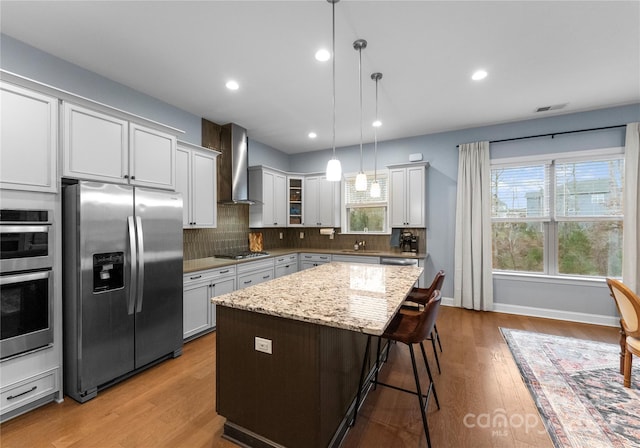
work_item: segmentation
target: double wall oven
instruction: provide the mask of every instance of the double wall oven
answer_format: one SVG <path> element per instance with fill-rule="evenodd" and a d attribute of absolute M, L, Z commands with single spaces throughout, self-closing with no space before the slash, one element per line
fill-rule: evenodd
<path fill-rule="evenodd" d="M 45 346 L 53 343 L 53 238 L 51 210 L 15 210 L 1 209 L 0 214 L 0 314 L 1 318 L 0 327 L 1 338 L 0 345 L 0 358 L 6 358 Z"/>

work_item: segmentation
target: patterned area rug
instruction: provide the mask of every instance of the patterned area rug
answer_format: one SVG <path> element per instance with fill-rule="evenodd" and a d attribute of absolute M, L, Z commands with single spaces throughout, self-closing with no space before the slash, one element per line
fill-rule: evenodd
<path fill-rule="evenodd" d="M 521 374 L 533 397 L 555 446 L 559 448 L 573 447 L 578 448 L 631 447 L 640 448 L 640 360 L 635 356 L 631 389 L 623 387 L 623 377 L 619 372 L 619 345 L 530 332 L 519 330 L 500 328 L 520 370 Z"/>

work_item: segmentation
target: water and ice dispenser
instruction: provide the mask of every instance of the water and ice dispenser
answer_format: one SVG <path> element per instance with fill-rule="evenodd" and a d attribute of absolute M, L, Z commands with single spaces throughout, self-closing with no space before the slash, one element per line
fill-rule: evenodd
<path fill-rule="evenodd" d="M 93 292 L 96 293 L 122 288 L 124 285 L 124 264 L 125 258 L 123 252 L 113 252 L 109 253 L 93 254 Z"/>

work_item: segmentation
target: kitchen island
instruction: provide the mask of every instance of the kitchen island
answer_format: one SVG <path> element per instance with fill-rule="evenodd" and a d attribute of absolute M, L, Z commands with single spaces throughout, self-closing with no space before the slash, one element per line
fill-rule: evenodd
<path fill-rule="evenodd" d="M 421 273 L 421 267 L 338 263 L 333 262 L 210 299 L 217 305 L 217 356 L 216 409 L 226 419 L 224 436 L 249 446 L 262 447 L 319 447 L 338 446 L 346 431 L 355 400 L 368 335 L 381 335 Z"/>

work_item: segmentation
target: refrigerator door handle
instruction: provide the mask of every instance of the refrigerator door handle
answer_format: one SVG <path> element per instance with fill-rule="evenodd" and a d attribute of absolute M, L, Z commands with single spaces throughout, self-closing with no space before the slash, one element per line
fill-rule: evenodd
<path fill-rule="evenodd" d="M 137 301 L 136 314 L 142 311 L 143 296 L 144 288 L 144 276 L 145 272 L 144 251 L 144 242 L 142 224 L 141 218 L 137 215 L 136 220 L 137 239 L 138 245 L 138 272 L 137 295 Z"/>
<path fill-rule="evenodd" d="M 132 216 L 127 216 L 128 227 L 130 258 L 130 284 L 128 302 L 128 314 L 131 315 L 134 313 L 135 307 L 137 287 L 137 264 L 136 235 L 134 217 Z"/>

